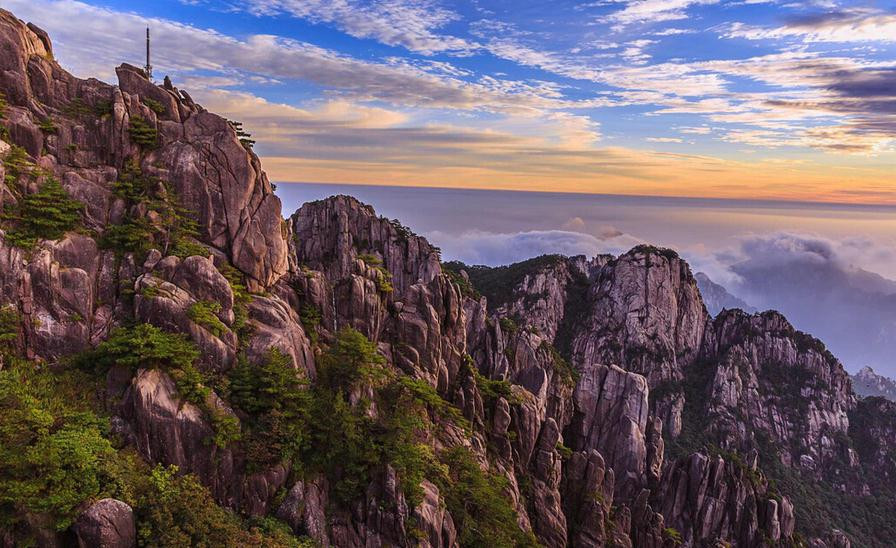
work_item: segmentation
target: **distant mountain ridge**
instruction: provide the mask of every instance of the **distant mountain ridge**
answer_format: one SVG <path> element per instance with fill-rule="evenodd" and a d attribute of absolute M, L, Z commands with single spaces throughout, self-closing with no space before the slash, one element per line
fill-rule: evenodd
<path fill-rule="evenodd" d="M 865 397 L 882 397 L 892 401 L 896 402 L 896 381 L 888 377 L 876 373 L 870 366 L 866 366 L 855 374 L 851 376 L 854 390 L 858 396 Z"/>
<path fill-rule="evenodd" d="M 757 312 L 756 308 L 751 306 L 743 300 L 732 294 L 723 286 L 711 280 L 708 275 L 702 272 L 697 272 L 694 276 L 703 298 L 705 306 L 710 314 L 716 315 L 723 310 L 738 309 L 751 313 Z"/>

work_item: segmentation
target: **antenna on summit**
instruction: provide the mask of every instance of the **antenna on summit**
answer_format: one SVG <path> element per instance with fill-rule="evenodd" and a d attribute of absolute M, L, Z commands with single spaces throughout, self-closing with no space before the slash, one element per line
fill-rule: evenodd
<path fill-rule="evenodd" d="M 147 77 L 151 82 L 152 79 L 152 66 L 150 60 L 150 30 L 147 26 L 146 31 L 146 65 L 144 69 Z"/>

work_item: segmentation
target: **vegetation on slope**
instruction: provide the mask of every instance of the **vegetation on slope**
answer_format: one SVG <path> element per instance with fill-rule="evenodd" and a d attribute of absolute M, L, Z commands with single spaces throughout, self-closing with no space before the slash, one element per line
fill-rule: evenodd
<path fill-rule="evenodd" d="M 872 495 L 858 495 L 847 492 L 826 480 L 817 480 L 796 467 L 784 464 L 779 457 L 781 448 L 763 432 L 754 432 L 759 451 L 759 472 L 768 482 L 768 492 L 772 499 L 784 494 L 793 502 L 796 527 L 795 541 L 798 546 L 808 538 L 823 537 L 832 529 L 839 529 L 848 535 L 855 546 L 882 546 L 887 544 L 882 540 L 893 538 L 896 533 L 896 527 L 889 518 L 896 510 L 896 494 L 880 490 Z M 722 451 L 716 444 L 721 442 L 705 430 L 705 396 L 715 374 L 715 364 L 705 361 L 698 361 L 687 370 L 684 381 L 661 384 L 649 393 L 651 401 L 658 400 L 673 392 L 684 392 L 685 402 L 682 417 L 682 432 L 677 438 L 667 440 L 666 448 L 667 458 L 680 458 L 701 450 L 714 454 L 720 454 L 729 461 L 740 462 L 743 457 L 734 451 Z M 801 384 L 790 379 L 777 378 L 776 389 L 783 390 L 787 387 L 798 392 Z M 794 396 L 791 406 L 804 405 Z"/>
<path fill-rule="evenodd" d="M 33 248 L 40 239 L 54 240 L 62 238 L 66 232 L 76 229 L 80 224 L 80 213 L 84 206 L 78 201 L 71 199 L 68 193 L 55 178 L 49 177 L 36 193 L 23 195 L 16 203 L 8 207 L 0 215 L 0 219 L 8 229 L 5 236 L 6 241 L 25 250 Z"/>
<path fill-rule="evenodd" d="M 507 303 L 514 298 L 514 291 L 525 276 L 546 268 L 553 266 L 566 260 L 563 255 L 544 255 L 506 266 L 492 267 L 480 265 L 470 266 L 458 261 L 443 262 L 443 267 L 446 271 L 457 273 L 461 270 L 466 271 L 473 288 L 487 298 L 490 307 L 495 308 Z"/>
<path fill-rule="evenodd" d="M 54 368 L 17 359 L 14 365 L 0 371 L 0 449 L 0 527 L 12 534 L 17 544 L 29 545 L 34 525 L 45 523 L 60 531 L 68 527 L 85 504 L 106 497 L 119 498 L 134 508 L 139 545 L 166 547 L 195 546 L 298 546 L 300 541 L 287 532 L 285 526 L 271 519 L 250 523 L 214 503 L 208 491 L 193 476 L 181 474 L 175 467 L 149 466 L 129 450 L 116 448 L 119 442 L 111 435 L 99 396 L 105 378 L 75 369 Z"/>
<path fill-rule="evenodd" d="M 168 183 L 157 177 L 146 175 L 134 160 L 125 164 L 113 186 L 113 193 L 125 200 L 127 207 L 126 214 L 119 224 L 109 224 L 104 230 L 99 241 L 101 247 L 121 253 L 132 253 L 143 255 L 152 248 L 157 248 L 165 255 L 174 255 L 182 258 L 192 255 L 207 255 L 207 249 L 195 241 L 199 233 L 195 214 L 183 207 Z"/>

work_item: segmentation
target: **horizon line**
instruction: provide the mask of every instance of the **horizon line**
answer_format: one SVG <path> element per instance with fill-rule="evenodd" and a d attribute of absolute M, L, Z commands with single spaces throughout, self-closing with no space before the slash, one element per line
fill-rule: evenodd
<path fill-rule="evenodd" d="M 801 200 L 789 200 L 781 198 L 739 198 L 700 196 L 688 196 L 649 194 L 625 194 L 555 190 L 557 191 L 516 189 L 462 187 L 458 186 L 381 184 L 377 183 L 355 183 L 296 181 L 271 181 L 276 185 L 299 185 L 340 186 L 344 187 L 433 190 L 512 193 L 533 195 L 574 196 L 584 196 L 602 198 L 654 200 L 666 200 L 682 202 L 721 202 L 744 205 L 789 207 L 798 206 L 819 208 L 819 207 L 896 210 L 896 203 L 879 204 L 864 202 L 815 201 Z"/>

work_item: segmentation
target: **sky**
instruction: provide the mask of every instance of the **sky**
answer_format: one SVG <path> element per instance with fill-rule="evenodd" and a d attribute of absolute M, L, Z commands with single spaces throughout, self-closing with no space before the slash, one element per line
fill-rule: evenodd
<path fill-rule="evenodd" d="M 243 0 L 237 1 L 171 0 L 138 1 L 2 0 L 2 6 L 51 33 L 57 59 L 74 74 L 115 82 L 114 67 L 123 61 L 143 65 L 144 27 L 152 28 L 155 76 L 167 75 L 208 109 L 241 121 L 257 140 L 256 149 L 273 181 L 529 190 L 589 193 L 896 204 L 896 5 L 892 2 L 750 0 L 600 0 L 588 2 L 505 0 Z"/>

